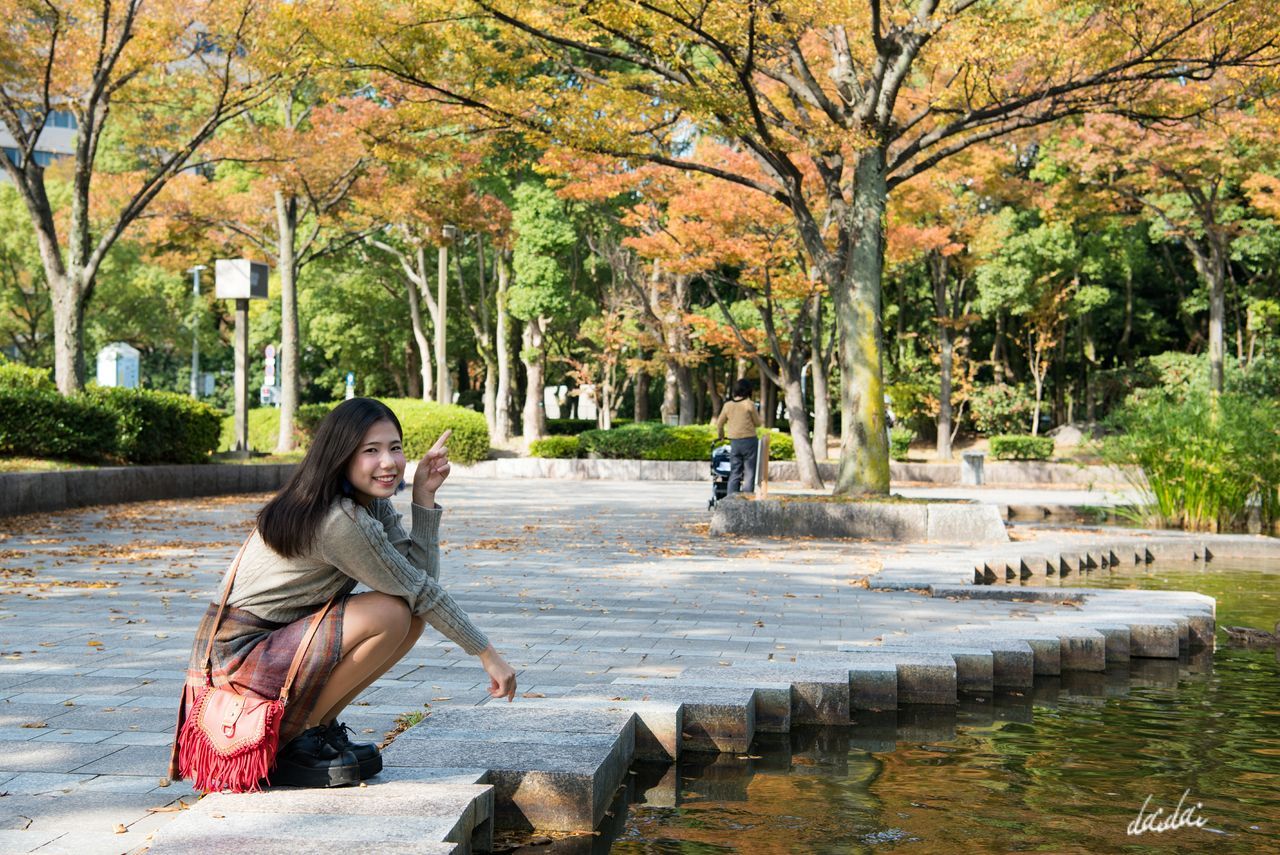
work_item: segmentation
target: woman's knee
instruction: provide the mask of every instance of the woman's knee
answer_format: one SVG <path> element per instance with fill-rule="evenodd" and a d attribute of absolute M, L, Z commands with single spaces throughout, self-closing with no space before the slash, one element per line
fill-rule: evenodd
<path fill-rule="evenodd" d="M 402 598 L 376 592 L 371 592 L 353 596 L 347 603 L 344 624 L 344 648 L 349 640 L 354 643 L 377 636 L 387 636 L 398 642 L 406 636 L 414 619 L 408 606 Z"/>

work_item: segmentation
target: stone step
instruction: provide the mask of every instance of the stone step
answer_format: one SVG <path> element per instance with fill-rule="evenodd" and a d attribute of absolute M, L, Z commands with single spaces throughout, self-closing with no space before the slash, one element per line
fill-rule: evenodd
<path fill-rule="evenodd" d="M 756 691 L 748 687 L 708 687 L 674 683 L 674 681 L 658 678 L 649 680 L 620 679 L 606 687 L 586 685 L 575 686 L 571 697 L 602 697 L 626 705 L 636 704 L 643 709 L 655 703 L 680 707 L 677 752 L 746 752 L 755 734 Z"/>
<path fill-rule="evenodd" d="M 635 760 L 658 762 L 674 761 L 679 759 L 681 748 L 681 731 L 683 723 L 683 706 L 677 702 L 633 699 L 601 688 L 600 684 L 587 684 L 570 689 L 571 694 L 563 697 L 545 698 L 525 698 L 521 700 L 521 706 L 546 707 L 630 712 L 635 715 Z"/>
<path fill-rule="evenodd" d="M 1014 639 L 995 639 L 981 633 L 931 632 L 888 638 L 878 647 L 869 649 L 902 650 L 952 655 L 957 665 L 957 691 L 990 691 L 997 688 L 1020 689 L 1030 688 L 1034 682 L 1033 651 L 1027 643 Z M 985 664 L 978 664 L 972 673 L 965 665 L 975 654 L 982 659 L 990 657 L 991 688 L 978 688 L 978 683 L 985 680 Z M 843 646 L 841 650 L 866 650 L 867 646 L 852 644 Z"/>
<path fill-rule="evenodd" d="M 619 678 L 609 685 L 645 687 L 655 685 L 701 689 L 753 689 L 755 693 L 754 726 L 755 733 L 787 733 L 791 731 L 792 687 L 789 682 L 751 680 L 749 687 L 721 668 L 711 668 L 706 676 L 691 676 L 688 669 L 673 677 L 635 677 Z"/>
<path fill-rule="evenodd" d="M 886 710 L 909 704 L 954 705 L 957 701 L 959 674 L 963 672 L 966 680 L 985 687 L 974 691 L 990 691 L 992 683 L 992 665 L 990 652 L 978 651 L 960 656 L 965 663 L 962 668 L 954 655 L 917 650 L 869 648 L 851 650 L 806 652 L 799 655 L 799 663 L 810 666 L 838 667 L 846 672 L 849 679 L 852 709 L 865 710 Z"/>
<path fill-rule="evenodd" d="M 541 829 L 552 831 L 592 831 L 600 824 L 616 792 L 624 782 L 634 756 L 636 715 L 632 712 L 564 707 L 530 707 L 493 703 L 478 707 L 459 707 L 440 710 L 400 735 L 387 750 L 384 761 L 388 767 L 448 768 L 472 765 L 485 768 L 494 791 L 496 827 Z"/>
<path fill-rule="evenodd" d="M 689 684 L 706 685 L 705 681 L 712 680 L 723 686 L 746 686 L 757 689 L 757 699 L 769 684 L 790 686 L 790 716 L 792 724 L 847 724 L 849 720 L 849 674 L 838 667 L 792 663 L 742 662 L 727 666 L 693 667 L 682 672 L 675 679 Z"/>
<path fill-rule="evenodd" d="M 494 793 L 490 785 L 467 783 L 444 783 L 401 769 L 388 769 L 359 787 L 320 789 L 277 787 L 259 793 L 237 794 L 209 794 L 162 828 L 148 850 L 149 855 L 234 855 L 275 851 L 331 855 L 336 849 L 346 855 L 417 853 L 421 855 L 459 855 L 492 849 Z"/>

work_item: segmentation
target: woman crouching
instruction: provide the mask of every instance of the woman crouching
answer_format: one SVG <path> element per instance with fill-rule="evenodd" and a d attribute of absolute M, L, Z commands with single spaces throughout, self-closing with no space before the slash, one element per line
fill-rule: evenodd
<path fill-rule="evenodd" d="M 363 690 L 412 650 L 426 622 L 480 661 L 490 678 L 490 696 L 514 698 L 516 674 L 439 582 L 438 529 L 442 512 L 435 495 L 450 473 L 445 432 L 419 463 L 413 483 L 411 529 L 407 534 L 390 499 L 402 486 L 405 464 L 400 423 L 387 406 L 373 399 L 357 398 L 340 403 L 319 425 L 306 456 L 282 490 L 259 511 L 256 528 L 238 554 L 220 622 L 218 604 L 211 604 L 198 630 L 189 666 L 183 708 L 189 714 L 204 687 L 229 688 L 245 698 L 287 699 L 279 724 L 279 748 L 268 776 L 270 784 L 315 787 L 349 785 L 377 774 L 383 766 L 379 750 L 373 743 L 353 743 L 338 716 Z M 176 778 L 180 764 L 176 742 L 169 775 Z M 358 583 L 373 590 L 352 595 Z"/>

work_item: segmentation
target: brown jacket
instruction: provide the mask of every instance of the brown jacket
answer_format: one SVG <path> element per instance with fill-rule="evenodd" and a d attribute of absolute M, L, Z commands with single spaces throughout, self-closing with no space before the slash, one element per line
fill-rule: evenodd
<path fill-rule="evenodd" d="M 753 438 L 756 434 L 756 428 L 762 425 L 762 420 L 753 402 L 749 399 L 731 400 L 725 402 L 720 414 L 714 424 L 718 433 L 732 439 Z"/>

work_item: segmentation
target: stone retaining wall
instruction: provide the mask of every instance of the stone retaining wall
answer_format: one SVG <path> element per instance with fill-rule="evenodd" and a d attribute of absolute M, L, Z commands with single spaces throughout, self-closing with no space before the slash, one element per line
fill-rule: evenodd
<path fill-rule="evenodd" d="M 483 461 L 469 466 L 454 465 L 455 473 L 472 477 L 501 478 L 548 478 L 579 480 L 710 481 L 709 461 L 664 461 L 584 459 L 503 458 Z M 1072 464 L 1037 461 L 988 461 L 984 467 L 986 484 L 1122 485 L 1129 483 L 1123 470 L 1108 466 L 1079 466 Z M 942 485 L 959 484 L 959 462 L 947 464 L 904 463 L 891 461 L 891 477 L 894 482 L 912 482 Z M 794 461 L 770 461 L 770 481 L 786 482 L 800 480 Z M 836 463 L 820 463 L 818 472 L 827 483 L 833 482 L 836 474 Z"/>
<path fill-rule="evenodd" d="M 139 501 L 240 493 L 266 492 L 278 489 L 291 474 L 296 464 L 206 464 L 186 465 L 113 467 L 32 473 L 0 473 L 0 517 L 97 505 Z"/>

